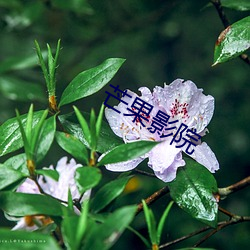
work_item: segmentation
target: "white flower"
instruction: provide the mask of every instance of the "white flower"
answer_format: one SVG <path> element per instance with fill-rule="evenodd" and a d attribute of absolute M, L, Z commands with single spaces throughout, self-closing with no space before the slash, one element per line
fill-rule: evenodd
<path fill-rule="evenodd" d="M 127 171 L 133 169 L 146 158 L 149 158 L 148 166 L 153 169 L 157 177 L 166 182 L 174 180 L 176 176 L 177 168 L 186 165 L 182 157 L 182 152 L 186 153 L 213 173 L 219 169 L 219 164 L 214 154 L 210 148 L 205 142 L 201 142 L 200 138 L 195 144 L 200 144 L 196 146 L 191 144 L 187 150 L 186 145 L 179 147 L 183 142 L 183 137 L 176 133 L 181 124 L 185 124 L 188 130 L 196 132 L 199 137 L 204 136 L 207 130 L 206 128 L 212 117 L 214 110 L 214 98 L 209 95 L 207 96 L 202 93 L 203 89 L 198 89 L 192 81 L 185 81 L 181 79 L 177 79 L 169 85 L 165 85 L 163 88 L 158 86 L 154 87 L 153 94 L 148 88 L 144 87 L 139 89 L 142 95 L 140 96 L 131 91 L 127 90 L 127 95 L 122 96 L 122 102 L 118 104 L 120 105 L 113 107 L 121 113 L 109 108 L 105 108 L 105 115 L 111 127 L 115 134 L 123 139 L 125 143 L 140 140 L 164 141 L 154 147 L 150 152 L 143 156 L 130 161 L 113 164 L 107 164 L 106 168 L 112 171 Z M 150 114 L 146 115 L 146 111 L 140 122 L 137 118 L 133 123 L 133 113 L 126 108 L 130 108 L 134 101 L 137 97 L 154 107 Z M 168 122 L 174 124 L 171 126 L 168 124 L 164 130 L 154 132 L 153 119 L 159 111 L 169 116 Z M 176 127 L 171 130 L 172 135 L 168 136 L 171 131 L 165 129 L 170 127 Z M 132 96 L 131 99 L 128 95 Z M 124 104 L 125 101 L 128 105 Z"/>
<path fill-rule="evenodd" d="M 56 170 L 59 174 L 59 178 L 57 182 L 55 180 L 46 176 L 39 176 L 38 183 L 45 193 L 63 201 L 68 201 L 68 190 L 70 190 L 73 199 L 79 199 L 80 195 L 79 191 L 78 191 L 74 177 L 76 169 L 82 165 L 76 163 L 74 159 L 72 159 L 67 163 L 67 157 L 64 157 L 59 160 L 55 169 L 52 165 L 48 168 L 43 168 L 46 169 Z M 33 231 L 39 228 L 38 227 L 37 224 L 45 225 L 51 223 L 52 221 L 49 217 L 41 216 L 25 216 L 19 220 L 16 226 L 11 230 L 20 230 L 20 229 L 29 231 Z M 41 194 L 35 182 L 28 178 L 15 190 L 18 192 L 24 193 Z M 90 189 L 84 193 L 80 203 L 86 199 L 90 197 Z M 79 211 L 75 210 L 76 214 Z M 36 225 L 34 222 L 36 221 Z"/>

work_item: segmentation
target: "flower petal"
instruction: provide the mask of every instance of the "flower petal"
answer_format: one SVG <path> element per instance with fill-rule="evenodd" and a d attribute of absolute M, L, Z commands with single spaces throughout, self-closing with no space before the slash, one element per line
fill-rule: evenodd
<path fill-rule="evenodd" d="M 56 169 L 59 173 L 59 178 L 56 186 L 53 186 L 54 190 L 50 189 L 50 194 L 56 198 L 66 201 L 67 201 L 68 197 L 68 190 L 70 189 L 72 196 L 73 199 L 79 198 L 80 194 L 77 188 L 76 183 L 74 177 L 76 169 L 82 165 L 76 163 L 74 159 L 71 159 L 68 163 L 67 157 L 63 157 L 63 158 L 59 160 L 57 164 Z M 49 178 L 45 177 L 47 181 L 47 179 Z"/>
<path fill-rule="evenodd" d="M 131 160 L 128 161 L 105 165 L 106 169 L 110 170 L 111 171 L 118 172 L 129 171 L 137 167 L 146 157 L 147 156 L 141 156 L 141 157 Z"/>
<path fill-rule="evenodd" d="M 33 226 L 29 226 L 26 224 L 25 217 L 22 217 L 17 223 L 11 230 L 13 231 L 17 230 L 30 231 L 34 231 L 38 229 L 38 226 L 34 225 Z"/>
<path fill-rule="evenodd" d="M 35 182 L 32 180 L 28 178 L 17 188 L 17 190 L 15 191 L 22 193 L 38 194 L 40 194 L 40 192 Z"/>
<path fill-rule="evenodd" d="M 198 89 L 196 85 L 191 81 L 185 81 L 182 79 L 177 79 L 170 84 L 171 85 L 166 85 L 163 90 L 161 87 L 156 87 L 154 90 L 154 97 L 160 99 L 159 105 L 164 107 L 169 115 L 171 115 L 174 120 L 178 120 L 184 123 L 190 127 L 188 128 L 193 128 L 197 129 L 197 133 L 201 132 L 207 126 L 211 119 L 214 111 L 214 99 L 212 96 L 203 94 L 203 89 Z"/>
<path fill-rule="evenodd" d="M 166 140 L 154 147 L 149 153 L 149 159 L 148 166 L 152 168 L 154 171 L 157 177 L 165 182 L 169 182 L 173 180 L 176 176 L 177 168 L 185 165 L 185 161 L 182 159 L 181 150 L 181 149 L 175 147 L 171 145 L 170 145 L 168 140 Z"/>
<path fill-rule="evenodd" d="M 189 155 L 199 163 L 204 166 L 212 173 L 219 169 L 219 164 L 215 155 L 209 146 L 204 142 L 202 142 L 202 144 L 196 146 L 193 154 Z"/>

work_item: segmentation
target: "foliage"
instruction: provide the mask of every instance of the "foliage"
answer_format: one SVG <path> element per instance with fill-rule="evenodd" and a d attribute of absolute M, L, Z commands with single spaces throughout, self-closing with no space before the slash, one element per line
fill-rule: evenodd
<path fill-rule="evenodd" d="M 122 69 L 128 67 L 119 52 L 116 57 L 104 59 L 102 63 L 97 62 L 95 53 L 104 57 L 105 53 L 98 39 L 111 39 L 108 48 L 116 47 L 121 42 L 131 39 L 125 32 L 128 24 L 124 23 L 118 13 L 113 13 L 113 31 L 121 28 L 114 25 L 116 20 L 123 29 L 119 39 L 112 40 L 112 30 L 104 31 L 106 24 L 102 24 L 104 20 L 108 23 L 100 10 L 101 16 L 83 32 L 79 24 L 75 23 L 71 37 L 77 36 L 84 40 L 86 44 L 96 43 L 96 50 L 90 52 L 84 63 L 80 62 L 75 66 L 75 59 L 67 47 L 61 53 L 61 43 L 64 39 L 59 39 L 55 50 L 47 43 L 47 50 L 42 50 L 39 44 L 41 39 L 35 40 L 36 57 L 32 55 L 10 57 L 0 63 L 0 92 L 6 102 L 15 102 L 18 107 L 15 117 L 9 116 L 0 126 L 0 207 L 7 219 L 14 219 L 26 223 L 23 229 L 37 232 L 11 231 L 5 228 L 0 228 L 0 249 L 65 249 L 118 249 L 120 239 L 125 242 L 127 249 L 132 245 L 126 241 L 127 234 L 122 235 L 125 230 L 131 239 L 135 236 L 142 240 L 143 248 L 159 249 L 164 242 L 168 240 L 165 232 L 175 231 L 174 227 L 182 227 L 176 223 L 170 226 L 166 220 L 171 222 L 170 209 L 175 202 L 181 210 L 171 209 L 185 218 L 185 212 L 190 215 L 188 219 L 196 225 L 204 224 L 207 229 L 222 229 L 219 212 L 220 194 L 216 177 L 192 158 L 185 159 L 186 165 L 178 169 L 177 176 L 174 181 L 167 183 L 151 179 L 151 173 L 141 171 L 145 179 L 140 176 L 140 172 L 131 171 L 118 175 L 109 175 L 103 166 L 115 163 L 122 165 L 125 161 L 130 161 L 149 153 L 159 142 L 142 140 L 124 144 L 122 140 L 115 135 L 104 118 L 104 106 L 99 95 L 110 82 L 114 85 L 119 81 L 117 77 L 126 73 Z M 81 22 L 91 19 L 96 11 L 107 8 L 109 4 L 74 0 L 70 5 L 67 0 L 35 1 L 28 3 L 20 0 L 0 1 L 0 5 L 3 16 L 2 21 L 10 31 L 21 30 L 28 33 L 28 26 L 32 29 L 38 20 L 45 22 L 42 17 L 46 14 L 53 20 L 67 14 L 64 21 L 70 26 L 71 19 L 66 20 L 72 15 Z M 249 50 L 250 42 L 249 17 L 243 17 L 226 28 L 219 36 L 215 45 L 213 65 L 222 64 L 241 55 Z M 41 168 L 51 162 L 51 154 L 56 159 L 58 152 L 72 156 L 79 164 L 68 187 L 65 183 L 67 200 L 47 192 L 41 184 L 45 177 L 51 185 L 60 180 L 61 174 L 58 169 Z M 156 18 L 159 23 L 164 16 L 159 9 L 174 8 L 168 3 L 158 5 L 152 2 L 145 4 L 138 0 L 130 7 L 130 2 L 125 0 L 123 14 L 129 18 L 129 8 L 133 8 L 133 14 L 139 13 L 137 23 L 130 22 L 131 26 L 141 25 L 142 17 L 146 17 L 147 24 Z M 146 181 L 142 185 L 144 189 L 153 190 L 157 187 L 169 187 L 169 199 L 162 199 L 164 210 L 159 206 L 148 207 L 161 196 L 157 192 L 136 205 L 146 193 L 140 192 L 140 184 L 131 184 L 136 179 Z M 249 9 L 249 1 L 236 1 L 223 0 L 222 6 L 246 13 Z M 166 19 L 161 31 L 170 44 L 178 28 L 172 23 Z M 28 181 L 32 181 L 38 191 L 25 193 L 17 189 Z M 33 83 L 41 81 L 36 71 L 37 57 L 41 67 L 45 82 L 44 86 Z M 246 221 L 250 218 L 236 216 L 225 210 L 221 210 L 236 222 Z M 137 193 L 136 201 L 133 198 L 133 193 L 129 193 L 127 186 L 133 186 Z M 135 70 L 140 72 L 140 58 L 134 58 Z M 137 215 L 143 208 L 145 217 L 140 222 Z M 142 232 L 138 225 L 148 228 L 149 237 Z M 88 114 L 88 98 L 94 98 Z M 81 46 L 76 42 L 75 54 L 81 51 Z M 52 27 L 54 39 L 60 34 Z M 67 86 L 58 85 L 63 79 L 68 82 Z M 86 68 L 88 57 L 91 64 L 96 66 Z M 146 69 L 143 73 L 144 81 L 149 73 Z M 11 106 L 5 111 L 13 114 Z M 210 248 L 199 248 L 197 244 L 194 249 L 212 249 Z M 93 107 L 100 109 L 97 115 Z M 224 177 L 231 173 L 224 171 Z M 73 190 L 73 182 L 78 190 Z M 74 197 L 74 191 L 78 193 L 78 197 Z M 146 13 L 141 15 L 140 8 Z M 157 225 L 157 217 L 161 218 Z M 35 102 L 28 106 L 29 101 Z M 4 101 L 0 105 L 4 108 Z M 139 45 L 135 50 L 141 49 Z M 55 14 L 52 19 L 53 10 Z"/>

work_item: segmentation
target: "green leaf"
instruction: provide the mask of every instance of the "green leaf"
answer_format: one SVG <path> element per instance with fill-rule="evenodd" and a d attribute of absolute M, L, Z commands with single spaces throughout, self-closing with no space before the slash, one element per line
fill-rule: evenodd
<path fill-rule="evenodd" d="M 65 244 L 66 244 L 67 248 L 68 249 L 77 250 L 81 244 L 82 239 L 85 233 L 87 228 L 88 208 L 88 201 L 84 201 L 81 215 L 80 216 L 75 216 L 65 217 L 62 223 L 62 232 Z"/>
<path fill-rule="evenodd" d="M 120 145 L 116 147 L 109 152 L 102 158 L 98 164 L 98 166 L 114 163 L 126 161 L 134 159 L 143 155 L 150 151 L 152 148 L 158 144 L 158 142 L 150 141 L 137 141 L 129 143 Z"/>
<path fill-rule="evenodd" d="M 103 121 L 102 120 L 102 125 L 101 127 L 100 134 L 97 146 L 97 152 L 103 153 L 108 151 L 117 146 L 123 144 L 123 140 L 114 134 L 107 122 Z M 81 128 L 77 122 L 76 118 L 70 114 L 66 115 L 59 116 L 59 119 L 63 126 L 69 133 L 73 135 L 77 138 L 85 145 L 89 148 L 90 147 L 88 142 L 87 142 L 86 138 L 83 133 Z M 85 117 L 89 118 L 89 114 L 85 113 L 84 114 Z"/>
<path fill-rule="evenodd" d="M 1 241 L 0 245 L 0 249 L 23 250 L 28 250 L 32 249 L 41 250 L 59 250 L 61 249 L 58 245 L 54 239 L 54 238 L 49 235 L 35 232 L 19 231 L 11 231 L 6 229 L 0 228 Z"/>
<path fill-rule="evenodd" d="M 63 210 L 67 208 L 66 207 L 56 200 L 48 196 L 36 194 L 17 193 L 13 192 L 1 192 L 0 195 L 0 208 L 5 212 L 12 216 L 38 215 L 41 214 L 53 216 L 62 216 L 63 214 Z"/>
<path fill-rule="evenodd" d="M 56 55 L 55 53 L 55 58 L 53 57 L 51 49 L 49 45 L 50 44 L 47 44 L 48 56 L 48 69 L 47 73 L 44 69 L 44 65 L 42 65 L 44 63 L 41 63 L 43 72 L 45 73 L 43 74 L 48 74 L 48 80 L 45 76 L 45 80 L 48 81 L 46 80 L 50 81 L 45 83 L 47 83 L 47 87 L 49 95 L 50 96 L 55 96 L 56 84 L 55 74 L 57 66 L 57 62 L 59 54 L 60 48 L 60 39 L 59 39 L 57 44 Z M 39 53 L 38 58 L 39 56 L 39 60 L 43 60 L 42 59 Z M 39 49 L 39 46 L 36 48 Z"/>
<path fill-rule="evenodd" d="M 59 173 L 55 170 L 49 169 L 40 169 L 36 170 L 36 172 L 37 174 L 49 177 L 54 180 L 57 181 L 58 181 L 59 177 Z"/>
<path fill-rule="evenodd" d="M 103 224 L 97 226 L 92 229 L 89 234 L 86 240 L 86 243 L 83 248 L 84 250 L 95 249 L 100 249 L 105 250 L 111 248 L 129 224 L 130 224 L 134 217 L 137 207 L 135 206 L 127 206 L 116 210 L 114 213 L 110 214 Z"/>
<path fill-rule="evenodd" d="M 78 250 L 80 245 L 82 240 L 84 235 L 85 235 L 88 223 L 87 224 L 88 220 L 89 205 L 89 201 L 87 200 L 85 200 L 83 204 L 82 211 L 82 212 L 79 219 L 77 226 L 76 239 L 77 244 L 77 248 Z"/>
<path fill-rule="evenodd" d="M 99 112 L 96 123 L 96 135 L 97 143 L 99 138 L 99 137 L 101 129 L 102 123 L 103 118 L 104 108 L 105 107 L 103 103 L 102 105 Z"/>
<path fill-rule="evenodd" d="M 49 75 L 45 62 L 44 57 L 42 53 L 39 45 L 37 41 L 35 39 L 35 46 L 37 54 L 38 59 L 42 70 L 44 75 L 45 80 L 48 91 L 52 90 L 50 88 L 50 80 Z"/>
<path fill-rule="evenodd" d="M 68 217 L 65 217 L 62 223 L 62 233 L 65 245 L 66 245 L 67 249 L 72 250 L 77 250 L 77 244 L 76 239 L 77 227 L 79 220 L 78 216 L 72 216 Z"/>
<path fill-rule="evenodd" d="M 33 133 L 33 135 L 31 139 L 31 150 L 34 155 L 36 152 L 36 147 L 37 147 L 39 143 L 39 139 L 41 138 L 42 132 L 44 128 L 45 122 L 45 120 L 48 114 L 48 110 L 44 110 L 44 111 L 41 118 L 38 122 L 37 124 L 32 131 Z M 48 143 L 50 147 L 50 145 L 52 143 Z M 51 118 L 54 119 L 54 117 Z M 54 135 L 53 136 L 54 138 Z"/>
<path fill-rule="evenodd" d="M 96 149 L 96 145 L 97 141 L 96 134 L 96 116 L 94 110 L 95 109 L 91 109 L 90 118 L 90 127 L 91 143 L 91 148 L 94 152 Z"/>
<path fill-rule="evenodd" d="M 0 190 L 1 190 L 10 185 L 16 182 L 16 181 L 24 179 L 26 176 L 19 171 L 16 170 L 9 167 L 5 165 L 0 164 Z"/>
<path fill-rule="evenodd" d="M 233 9 L 240 11 L 246 11 L 250 10 L 250 1 L 248 0 L 236 0 L 238 1 L 232 0 L 221 0 L 221 3 L 223 7 L 225 7 Z"/>
<path fill-rule="evenodd" d="M 71 192 L 70 188 L 68 188 L 68 206 L 67 206 L 70 211 L 73 212 L 74 212 L 74 204 Z"/>
<path fill-rule="evenodd" d="M 6 154 L 14 151 L 22 147 L 23 143 L 20 131 L 18 122 L 16 117 L 8 120 L 0 126 L 0 156 L 2 156 Z M 34 112 L 33 119 L 33 127 L 37 124 L 43 113 L 43 111 L 37 111 L 39 112 Z M 27 114 L 20 116 L 21 120 L 22 120 L 22 124 L 25 124 L 27 118 Z"/>
<path fill-rule="evenodd" d="M 25 154 L 23 153 L 9 158 L 9 159 L 4 162 L 4 165 L 9 167 L 10 168 L 17 170 L 27 176 L 29 175 L 29 172 L 27 168 L 26 161 L 27 159 Z"/>
<path fill-rule="evenodd" d="M 217 184 L 212 174 L 203 166 L 191 159 L 185 159 L 186 163 L 185 167 L 179 168 L 178 170 L 176 179 L 168 184 L 170 190 L 170 194 L 173 199 L 178 205 L 181 208 L 188 213 L 193 217 L 197 219 L 212 227 L 216 227 L 217 223 L 218 205 L 213 195 L 218 192 Z"/>
<path fill-rule="evenodd" d="M 67 133 L 61 132 L 56 132 L 56 139 L 61 148 L 63 149 L 70 154 L 76 159 L 83 164 L 89 165 L 88 164 L 89 162 L 88 157 L 88 153 L 85 145 L 75 137 Z"/>
<path fill-rule="evenodd" d="M 40 85 L 33 83 L 14 78 L 14 77 L 1 76 L 0 79 L 0 93 L 7 98 L 11 100 L 20 101 L 26 101 L 24 102 L 31 101 L 38 101 L 42 102 L 46 100 L 43 89 Z"/>
<path fill-rule="evenodd" d="M 35 232 L 40 233 L 41 233 L 49 235 L 53 234 L 54 231 L 56 231 L 57 227 L 56 223 L 50 223 L 46 225 L 43 225 L 36 230 Z"/>
<path fill-rule="evenodd" d="M 157 244 L 160 244 L 160 241 L 162 233 L 163 228 L 167 217 L 174 202 L 172 200 L 168 205 L 163 214 L 158 225 L 157 232 Z"/>
<path fill-rule="evenodd" d="M 28 112 L 26 125 L 27 126 L 23 127 L 25 131 L 25 134 L 27 138 L 28 143 L 30 143 L 32 135 L 31 134 L 32 128 L 33 112 L 33 104 L 31 104 Z M 19 122 L 20 127 L 22 126 L 21 122 L 20 124 Z"/>
<path fill-rule="evenodd" d="M 98 190 L 92 201 L 91 205 L 92 209 L 94 212 L 98 212 L 100 211 L 108 205 L 116 198 L 122 193 L 128 181 L 132 176 L 126 176 L 128 177 L 119 178 L 106 184 L 101 188 Z"/>
<path fill-rule="evenodd" d="M 214 62 L 213 66 L 219 63 L 225 62 L 240 55 L 250 47 L 250 16 L 246 17 L 228 27 L 220 34 L 216 43 L 214 53 Z"/>
<path fill-rule="evenodd" d="M 39 162 L 45 157 L 51 146 L 53 142 L 55 136 L 56 126 L 56 117 L 54 116 L 44 121 L 44 122 L 41 133 L 39 139 L 37 151 L 37 161 Z"/>
<path fill-rule="evenodd" d="M 77 168 L 75 175 L 75 178 L 78 189 L 81 194 L 82 194 L 89 189 L 95 187 L 100 181 L 102 177 L 100 169 L 99 169 L 95 167 L 80 167 L 82 168 Z"/>
<path fill-rule="evenodd" d="M 0 73 L 2 73 L 13 70 L 21 70 L 29 68 L 36 66 L 38 66 L 37 61 L 37 56 L 33 53 L 30 55 L 10 58 L 0 63 Z M 46 52 L 44 51 L 40 53 L 45 57 L 46 56 Z"/>
<path fill-rule="evenodd" d="M 23 124 L 21 120 L 21 118 L 18 110 L 16 110 L 16 114 L 19 127 L 19 128 L 21 135 L 24 147 L 24 149 L 27 159 L 31 159 L 32 155 L 30 149 L 30 145 L 27 137 L 26 134 Z M 27 115 L 27 119 L 26 124 L 27 126 L 30 122 L 30 119 L 32 114 L 30 112 Z"/>
<path fill-rule="evenodd" d="M 63 92 L 59 106 L 62 106 L 93 94 L 100 90 L 103 87 L 112 79 L 125 60 L 120 58 L 112 58 L 106 60 L 98 66 L 82 72 L 75 77 L 69 84 Z"/>
<path fill-rule="evenodd" d="M 148 231 L 150 238 L 151 244 L 157 244 L 157 238 L 156 227 L 156 223 L 154 215 L 151 209 L 149 209 L 145 201 L 143 200 L 142 199 L 143 208 L 146 221 L 148 229 Z"/>
<path fill-rule="evenodd" d="M 73 106 L 74 109 L 78 120 L 81 126 L 82 131 L 87 142 L 90 147 L 91 144 L 91 135 L 90 130 L 88 124 L 86 120 L 79 110 L 78 109 L 77 107 Z"/>

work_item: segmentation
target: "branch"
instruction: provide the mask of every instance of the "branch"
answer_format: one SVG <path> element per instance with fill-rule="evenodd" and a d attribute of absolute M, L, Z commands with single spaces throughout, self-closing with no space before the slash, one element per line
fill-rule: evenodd
<path fill-rule="evenodd" d="M 219 206 L 218 209 L 218 210 L 231 218 L 234 218 L 232 217 L 236 216 L 227 210 Z"/>
<path fill-rule="evenodd" d="M 226 27 L 230 26 L 230 23 L 227 17 L 226 16 L 221 4 L 220 0 L 211 0 L 212 3 L 215 7 L 222 22 L 224 26 L 224 28 L 228 28 Z"/>
<path fill-rule="evenodd" d="M 134 169 L 133 171 L 142 175 L 143 175 L 156 178 L 155 174 L 143 171 L 138 169 Z"/>
<path fill-rule="evenodd" d="M 245 222 L 250 221 L 250 217 L 248 216 L 239 216 L 235 215 L 230 221 L 227 221 L 221 222 L 219 226 L 215 229 L 210 232 L 206 235 L 193 246 L 193 247 L 197 247 L 198 246 L 208 239 L 210 237 L 219 231 L 226 227 L 230 225 L 237 224 L 243 222 Z"/>
<path fill-rule="evenodd" d="M 217 232 L 226 227 L 233 224 L 238 224 L 238 223 L 250 221 L 250 217 L 245 216 L 245 217 L 234 215 L 232 219 L 229 221 L 225 221 L 218 223 L 218 227 L 210 232 L 199 241 L 193 246 L 195 247 L 199 245 L 205 241 L 207 239 Z M 165 248 L 183 241 L 194 236 L 202 233 L 212 229 L 212 227 L 208 226 L 207 226 L 189 234 L 174 240 L 164 244 L 160 245 L 159 248 Z"/>
<path fill-rule="evenodd" d="M 167 243 L 163 244 L 159 246 L 159 250 L 161 248 L 169 247 L 170 246 L 178 243 L 194 236 L 204 232 L 212 228 L 208 226 L 206 227 L 205 227 L 189 234 L 174 240 Z"/>
<path fill-rule="evenodd" d="M 230 24 L 230 23 L 226 15 L 225 14 L 225 13 L 221 4 L 221 1 L 219 0 L 211 0 L 211 2 L 215 7 L 221 20 L 225 29 L 226 28 L 231 25 Z M 247 54 L 241 54 L 239 57 L 245 62 L 249 65 L 250 65 L 250 60 Z"/>
<path fill-rule="evenodd" d="M 166 194 L 169 193 L 169 189 L 166 185 L 166 187 L 164 187 L 157 191 L 147 198 L 145 200 L 146 204 L 149 205 L 151 204 Z M 136 214 L 140 213 L 143 209 L 143 205 L 141 202 L 139 205 L 138 203 L 137 210 Z"/>
<path fill-rule="evenodd" d="M 236 183 L 224 188 L 219 188 L 218 191 L 219 195 L 223 198 L 224 198 L 230 194 L 234 192 L 238 191 L 250 185 L 250 176 L 247 177 Z"/>

